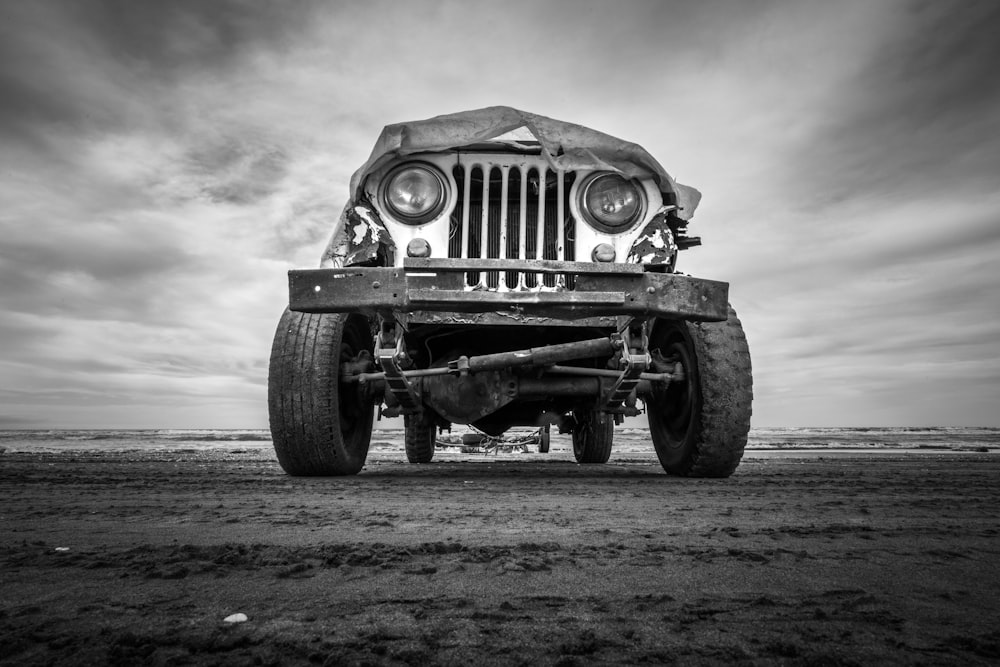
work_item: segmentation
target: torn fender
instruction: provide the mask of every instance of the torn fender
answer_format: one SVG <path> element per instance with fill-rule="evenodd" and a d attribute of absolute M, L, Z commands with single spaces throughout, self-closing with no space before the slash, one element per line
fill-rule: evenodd
<path fill-rule="evenodd" d="M 665 265 L 667 272 L 672 272 L 676 263 L 677 254 L 679 248 L 675 240 L 674 235 L 667 222 L 669 208 L 663 207 L 646 226 L 634 243 L 626 259 L 628 263 L 647 265 Z"/>
<path fill-rule="evenodd" d="M 321 268 L 338 268 L 349 266 L 373 264 L 391 266 L 394 262 L 395 244 L 379 218 L 373 207 L 366 205 L 356 205 L 349 200 L 336 224 L 330 241 L 321 259 Z"/>

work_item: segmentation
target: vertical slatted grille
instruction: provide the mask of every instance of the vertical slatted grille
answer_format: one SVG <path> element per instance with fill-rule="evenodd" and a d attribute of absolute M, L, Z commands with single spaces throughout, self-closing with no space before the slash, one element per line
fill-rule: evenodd
<path fill-rule="evenodd" d="M 448 256 L 452 258 L 478 258 L 575 260 L 575 221 L 570 214 L 569 193 L 576 174 L 555 171 L 544 165 L 523 168 L 516 165 L 460 165 L 455 166 L 453 173 L 457 185 L 458 201 L 450 221 Z M 506 271 L 487 271 L 466 273 L 466 286 L 503 290 L 572 287 L 571 280 L 561 275 L 544 275 Z"/>

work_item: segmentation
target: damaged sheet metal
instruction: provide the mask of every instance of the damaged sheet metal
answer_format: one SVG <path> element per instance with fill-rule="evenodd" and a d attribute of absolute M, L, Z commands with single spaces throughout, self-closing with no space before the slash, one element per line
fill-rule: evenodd
<path fill-rule="evenodd" d="M 334 232 L 321 260 L 321 268 L 336 268 L 374 263 L 392 265 L 395 248 L 394 242 L 380 221 L 376 212 L 372 207 L 364 205 L 355 205 L 348 203 L 335 226 Z M 376 263 L 381 253 L 385 261 Z"/>
<path fill-rule="evenodd" d="M 673 234 L 666 221 L 669 207 L 664 207 L 657 214 L 646 226 L 634 243 L 625 262 L 646 265 L 666 265 L 668 273 L 673 271 L 679 249 Z"/>

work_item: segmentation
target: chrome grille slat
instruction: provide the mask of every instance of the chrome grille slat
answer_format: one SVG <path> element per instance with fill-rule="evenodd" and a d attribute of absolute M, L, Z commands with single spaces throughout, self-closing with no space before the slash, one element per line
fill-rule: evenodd
<path fill-rule="evenodd" d="M 479 249 L 476 257 L 487 257 L 489 233 L 489 206 L 481 204 L 481 233 L 479 239 Z M 481 202 L 490 202 L 490 193 L 489 186 L 491 178 L 490 170 L 486 168 L 481 168 L 482 178 L 482 189 Z M 476 278 L 478 282 L 481 276 L 477 274 Z"/>
<path fill-rule="evenodd" d="M 498 255 L 501 248 L 505 253 L 509 253 L 509 248 L 507 244 L 508 228 L 507 220 L 508 214 L 509 180 L 510 170 L 508 166 L 501 168 L 501 192 L 499 218 L 498 224 L 499 230 L 499 238 L 497 239 Z M 500 291 L 506 291 L 507 287 L 506 272 L 500 272 L 497 278 L 497 286 Z"/>
<path fill-rule="evenodd" d="M 547 178 L 547 170 L 544 166 L 537 170 L 539 189 L 538 200 L 537 204 L 538 208 L 538 212 L 536 220 L 536 227 L 537 237 L 535 249 L 535 255 L 536 259 L 544 259 L 543 255 L 545 246 L 544 241 L 545 217 L 545 197 L 543 195 Z M 539 273 L 535 278 L 535 286 L 541 285 L 544 277 Z"/>
<path fill-rule="evenodd" d="M 468 258 L 468 242 L 470 227 L 470 222 L 471 178 L 466 178 L 463 182 L 462 213 L 461 222 L 461 231 L 458 242 L 461 258 L 465 259 Z"/>
<path fill-rule="evenodd" d="M 565 239 L 565 204 L 564 197 L 565 193 L 564 184 L 564 179 L 561 174 L 557 181 L 557 202 L 556 225 L 556 256 L 560 259 L 564 259 Z"/>
<path fill-rule="evenodd" d="M 526 259 L 527 215 L 527 194 L 528 178 L 526 173 L 520 173 L 520 180 L 518 218 L 519 231 L 518 240 L 518 259 Z M 518 273 L 517 288 L 522 289 L 526 288 L 524 273 Z"/>

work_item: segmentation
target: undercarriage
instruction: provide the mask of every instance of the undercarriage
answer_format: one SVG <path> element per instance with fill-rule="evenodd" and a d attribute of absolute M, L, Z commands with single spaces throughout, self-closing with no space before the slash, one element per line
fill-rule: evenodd
<path fill-rule="evenodd" d="M 458 325 L 414 324 L 405 332 L 400 324 L 382 322 L 377 358 L 368 363 L 365 356 L 348 366 L 342 381 L 354 383 L 373 401 L 386 403 L 381 415 L 390 417 L 426 411 L 441 429 L 454 423 L 471 425 L 488 435 L 499 436 L 510 427 L 557 425 L 562 432 L 572 432 L 573 414 L 594 411 L 620 422 L 622 417 L 638 415 L 637 398 L 650 395 L 654 383 L 667 383 L 682 376 L 681 370 L 657 353 L 656 364 L 648 349 L 644 323 L 623 317 L 622 329 L 580 326 L 491 326 L 471 328 Z"/>

